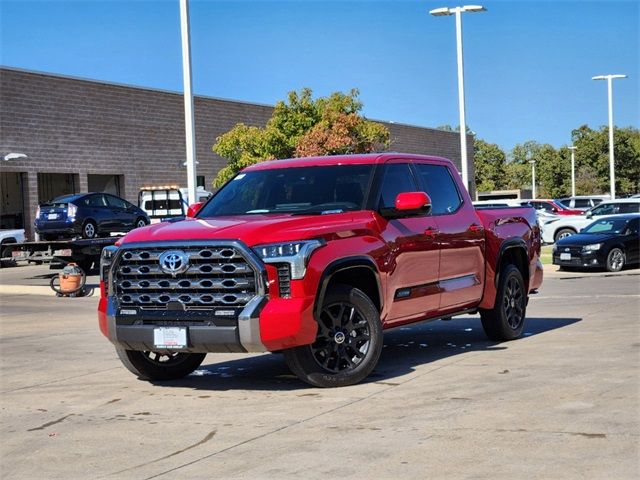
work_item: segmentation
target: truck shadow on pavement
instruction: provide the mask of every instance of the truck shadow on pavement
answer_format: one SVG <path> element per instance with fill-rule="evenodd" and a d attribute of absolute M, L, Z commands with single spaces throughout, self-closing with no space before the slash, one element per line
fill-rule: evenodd
<path fill-rule="evenodd" d="M 374 383 L 393 384 L 393 379 L 412 372 L 418 366 L 427 364 L 465 353 L 507 349 L 528 338 L 577 323 L 582 318 L 528 318 L 526 322 L 523 337 L 513 342 L 496 343 L 486 338 L 478 317 L 462 317 L 449 321 L 438 321 L 393 329 L 385 333 L 383 351 L 379 362 L 373 373 L 362 383 Z M 181 387 L 213 391 L 239 390 L 276 391 L 304 390 L 312 388 L 296 378 L 287 368 L 281 354 L 266 354 L 212 364 L 204 364 L 190 376 L 177 381 L 165 382 L 153 382 L 157 386 Z"/>

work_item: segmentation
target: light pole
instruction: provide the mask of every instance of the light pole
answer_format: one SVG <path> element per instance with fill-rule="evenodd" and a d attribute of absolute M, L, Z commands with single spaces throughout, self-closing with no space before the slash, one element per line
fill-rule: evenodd
<path fill-rule="evenodd" d="M 529 162 L 532 166 L 532 199 L 536 199 L 536 184 L 535 167 L 536 161 L 534 160 L 530 160 Z"/>
<path fill-rule="evenodd" d="M 461 164 L 463 181 L 468 191 L 469 189 L 469 179 L 468 170 L 467 147 L 465 109 L 464 82 L 463 52 L 461 14 L 464 12 L 482 12 L 487 10 L 483 6 L 477 5 L 468 5 L 450 8 L 444 7 L 431 10 L 429 13 L 434 16 L 446 16 L 455 15 L 456 19 L 457 62 L 458 70 L 458 85 L 460 128 Z"/>
<path fill-rule="evenodd" d="M 592 80 L 607 80 L 608 90 L 608 109 L 609 131 L 609 148 L 610 170 L 610 195 L 612 200 L 615 199 L 615 179 L 614 156 L 614 147 L 613 124 L 613 111 L 612 88 L 612 79 L 627 78 L 627 76 L 622 74 L 610 74 L 608 75 L 601 75 L 592 77 Z"/>
<path fill-rule="evenodd" d="M 181 37 L 182 49 L 183 76 L 184 94 L 185 126 L 186 156 L 187 176 L 188 196 L 189 205 L 197 202 L 196 193 L 197 176 L 196 169 L 196 156 L 195 139 L 194 116 L 194 109 L 192 92 L 191 69 L 190 38 L 189 11 L 188 0 L 180 0 Z"/>
<path fill-rule="evenodd" d="M 576 196 L 575 185 L 575 150 L 578 148 L 574 146 L 570 146 L 568 147 L 571 152 L 571 196 L 574 197 Z"/>

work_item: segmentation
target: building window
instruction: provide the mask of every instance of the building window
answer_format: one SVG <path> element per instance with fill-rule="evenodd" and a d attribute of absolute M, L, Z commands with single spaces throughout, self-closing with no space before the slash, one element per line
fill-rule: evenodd
<path fill-rule="evenodd" d="M 197 187 L 200 187 L 205 188 L 205 176 L 203 175 L 197 175 Z"/>

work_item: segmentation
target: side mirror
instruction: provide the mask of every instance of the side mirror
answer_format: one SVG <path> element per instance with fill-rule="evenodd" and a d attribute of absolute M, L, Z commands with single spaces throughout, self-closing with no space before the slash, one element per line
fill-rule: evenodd
<path fill-rule="evenodd" d="M 187 218 L 194 218 L 195 216 L 204 204 L 206 202 L 196 202 L 198 203 L 191 204 L 188 208 L 186 215 Z"/>
<path fill-rule="evenodd" d="M 593 214 L 593 213 L 589 211 L 589 212 L 586 213 L 586 218 L 588 219 L 592 218 Z"/>
<path fill-rule="evenodd" d="M 431 212 L 431 198 L 424 192 L 404 192 L 397 195 L 395 202 L 395 208 L 398 213 L 402 215 L 425 215 Z"/>

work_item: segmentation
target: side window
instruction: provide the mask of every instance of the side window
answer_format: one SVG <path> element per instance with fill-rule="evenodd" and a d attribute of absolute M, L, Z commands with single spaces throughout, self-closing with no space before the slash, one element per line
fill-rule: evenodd
<path fill-rule="evenodd" d="M 431 198 L 432 204 L 432 214 L 436 215 L 441 214 L 449 214 L 454 212 L 459 208 L 462 203 L 461 198 L 455 183 L 447 167 L 439 165 L 415 164 L 425 190 Z"/>
<path fill-rule="evenodd" d="M 410 168 L 408 164 L 390 164 L 386 167 L 382 184 L 380 201 L 378 209 L 395 208 L 395 202 L 396 198 L 399 193 L 416 191 L 416 186 L 412 177 Z"/>
<path fill-rule="evenodd" d="M 633 234 L 638 234 L 640 230 L 640 219 L 636 218 L 631 220 L 628 225 L 628 230 Z M 640 204 L 636 204 L 636 205 L 640 205 Z"/>
<path fill-rule="evenodd" d="M 109 207 L 113 208 L 126 209 L 127 207 L 125 201 L 119 198 L 110 195 L 106 195 L 107 200 Z"/>
<path fill-rule="evenodd" d="M 629 213 L 636 213 L 640 212 L 640 203 L 621 203 L 623 204 L 619 204 L 619 208 L 618 213 L 622 214 Z"/>
<path fill-rule="evenodd" d="M 91 207 L 105 207 L 107 206 L 103 195 L 97 194 L 89 197 L 88 200 L 87 205 Z"/>
<path fill-rule="evenodd" d="M 574 199 L 574 203 L 573 207 L 578 208 L 588 208 L 592 206 L 589 199 Z"/>
<path fill-rule="evenodd" d="M 591 211 L 592 215 L 596 216 L 609 215 L 615 214 L 617 209 L 615 204 L 606 204 L 604 205 L 600 205 L 596 207 L 594 207 Z"/>

